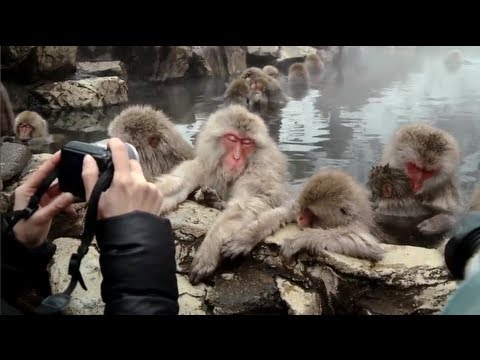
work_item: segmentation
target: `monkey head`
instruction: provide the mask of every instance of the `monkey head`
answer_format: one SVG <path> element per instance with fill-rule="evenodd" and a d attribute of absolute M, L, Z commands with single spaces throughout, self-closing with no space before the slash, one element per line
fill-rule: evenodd
<path fill-rule="evenodd" d="M 48 134 L 48 129 L 46 121 L 38 113 L 31 111 L 22 111 L 15 119 L 15 126 L 14 130 L 16 135 L 20 140 L 24 141 L 28 141 L 34 138 L 42 137 L 46 137 Z"/>
<path fill-rule="evenodd" d="M 458 144 L 452 136 L 443 130 L 428 125 L 420 124 L 412 124 L 401 127 L 395 135 L 392 144 L 384 158 L 392 166 L 399 169 L 404 169 L 410 181 L 414 193 L 418 194 L 442 184 L 449 179 L 456 176 L 460 162 L 460 158 Z"/>
<path fill-rule="evenodd" d="M 361 214 L 370 214 L 370 206 L 367 193 L 361 186 L 354 181 L 352 177 L 340 170 L 327 169 L 321 171 L 309 179 L 301 191 L 299 198 L 300 211 L 297 217 L 297 222 L 300 227 L 310 227 L 327 229 L 347 225 L 351 222 L 364 216 Z"/>
<path fill-rule="evenodd" d="M 245 71 L 241 74 L 241 78 L 244 79 L 251 78 L 252 80 L 256 80 L 263 77 L 268 76 L 263 70 L 257 67 L 251 67 L 244 70 Z"/>
<path fill-rule="evenodd" d="M 278 78 L 279 74 L 279 70 L 275 67 L 271 65 L 268 65 L 264 67 L 263 70 L 266 74 L 274 78 Z"/>
<path fill-rule="evenodd" d="M 249 79 L 236 79 L 229 85 L 224 95 L 224 100 L 228 101 L 233 99 L 239 97 L 245 100 L 244 106 L 247 104 L 247 100 L 251 97 L 251 88 Z"/>
<path fill-rule="evenodd" d="M 197 155 L 204 164 L 210 169 L 221 168 L 224 175 L 234 179 L 241 175 L 248 168 L 249 162 L 262 161 L 268 163 L 268 153 L 264 150 L 274 146 L 273 141 L 268 134 L 268 130 L 263 120 L 258 116 L 248 111 L 245 107 L 238 105 L 231 105 L 227 107 L 219 110 L 211 115 L 200 132 L 196 145 Z"/>
<path fill-rule="evenodd" d="M 378 166 L 372 167 L 367 184 L 371 191 L 372 199 L 373 202 L 383 199 L 400 199 L 413 196 L 413 190 L 410 182 L 404 171 L 391 167 L 388 163 L 384 166 Z"/>

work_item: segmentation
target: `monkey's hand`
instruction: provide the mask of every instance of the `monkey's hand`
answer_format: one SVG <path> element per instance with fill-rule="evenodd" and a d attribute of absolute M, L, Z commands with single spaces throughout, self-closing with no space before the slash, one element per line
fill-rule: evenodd
<path fill-rule="evenodd" d="M 211 244 L 205 243 L 208 239 L 208 236 L 198 249 L 195 255 L 191 265 L 191 269 L 189 278 L 191 283 L 194 285 L 198 284 L 203 278 L 210 276 L 214 272 L 218 265 L 220 260 L 220 251 L 216 247 Z"/>
<path fill-rule="evenodd" d="M 302 241 L 302 237 L 300 232 L 300 234 L 294 235 L 293 237 L 285 239 L 281 247 L 281 254 L 287 261 L 291 261 L 293 257 L 305 247 L 304 241 Z"/>
<path fill-rule="evenodd" d="M 211 188 L 206 186 L 202 186 L 194 195 L 194 200 L 198 203 L 208 207 L 212 207 L 221 211 L 225 210 L 226 203 L 220 198 L 215 190 Z"/>
<path fill-rule="evenodd" d="M 448 231 L 452 229 L 452 228 L 455 223 L 455 219 L 453 216 L 446 214 L 439 214 L 432 217 L 421 222 L 417 226 L 418 230 L 424 235 L 431 235 L 440 234 Z"/>
<path fill-rule="evenodd" d="M 258 226 L 258 221 L 253 221 L 249 226 L 235 234 L 232 238 L 224 243 L 222 247 L 222 256 L 228 258 L 234 258 L 240 255 L 246 255 L 250 253 L 257 244 L 261 242 L 262 239 L 259 239 L 256 235 L 257 226 L 254 225 L 257 224 Z"/>

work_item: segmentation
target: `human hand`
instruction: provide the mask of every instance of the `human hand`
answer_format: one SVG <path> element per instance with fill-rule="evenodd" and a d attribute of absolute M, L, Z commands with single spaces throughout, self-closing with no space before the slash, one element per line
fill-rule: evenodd
<path fill-rule="evenodd" d="M 113 179 L 109 189 L 102 193 L 98 206 L 98 219 L 104 219 L 121 215 L 138 210 L 154 214 L 157 214 L 161 206 L 163 198 L 161 193 L 154 184 L 146 181 L 140 163 L 136 160 L 130 160 L 124 143 L 117 138 L 113 138 L 108 141 L 108 146 L 112 154 L 113 165 L 115 169 Z M 86 197 L 88 201 L 99 176 L 99 171 L 95 160 L 89 154 L 84 157 L 82 176 L 85 188 Z"/>
<path fill-rule="evenodd" d="M 46 239 L 54 216 L 64 210 L 71 215 L 75 215 L 75 211 L 72 206 L 74 199 L 73 195 L 69 193 L 61 193 L 58 182 L 52 184 L 48 190 L 42 197 L 39 204 L 39 208 L 28 220 L 22 219 L 12 228 L 16 239 L 25 246 L 32 248 L 40 246 Z M 15 198 L 13 210 L 23 210 L 28 204 L 31 198 L 43 181 L 57 166 L 60 161 L 60 152 L 56 152 L 51 158 L 44 163 L 20 186 L 15 191 Z"/>

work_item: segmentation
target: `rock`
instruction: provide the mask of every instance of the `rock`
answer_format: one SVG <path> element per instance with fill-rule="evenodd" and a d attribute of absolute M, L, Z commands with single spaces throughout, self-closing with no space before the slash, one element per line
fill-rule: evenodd
<path fill-rule="evenodd" d="M 318 294 L 308 292 L 286 280 L 281 278 L 276 278 L 276 282 L 279 289 L 281 298 L 286 302 L 289 308 L 289 314 L 298 315 L 321 315 L 321 303 Z"/>
<path fill-rule="evenodd" d="M 42 105 L 49 107 L 50 109 L 73 108 L 77 109 L 82 108 L 95 108 L 124 103 L 128 102 L 128 92 L 126 82 L 118 77 L 114 76 L 108 77 L 101 77 L 78 80 L 71 80 L 44 85 L 36 89 L 33 93 L 33 97 L 31 101 L 32 106 L 37 100 Z"/>
<path fill-rule="evenodd" d="M 194 50 L 198 55 L 203 57 L 204 60 L 209 73 L 210 74 L 217 77 L 226 78 L 228 73 L 228 70 L 223 57 L 223 52 L 221 47 L 215 46 L 207 46 L 203 47 L 198 47 Z"/>
<path fill-rule="evenodd" d="M 191 285 L 186 276 L 177 275 L 177 284 L 179 292 L 179 315 L 205 315 L 206 313 L 204 304 L 204 300 L 206 293 L 206 287 L 203 283 L 195 286 Z"/>
<path fill-rule="evenodd" d="M 76 46 L 36 46 L 34 56 L 33 70 L 38 77 L 59 80 L 65 79 L 69 75 L 75 72 L 77 48 Z"/>
<path fill-rule="evenodd" d="M 3 182 L 7 182 L 12 179 L 19 174 L 24 170 L 28 163 L 32 155 L 31 153 L 25 145 L 14 143 L 4 142 L 0 144 L 1 152 L 1 179 Z"/>
<path fill-rule="evenodd" d="M 285 264 L 279 253 L 279 246 L 285 238 L 301 230 L 295 225 L 288 225 L 267 239 L 248 256 L 232 261 L 223 261 L 221 266 L 208 281 L 209 286 L 202 284 L 192 286 L 184 274 L 188 271 L 195 250 L 218 216 L 220 211 L 187 201 L 168 216 L 173 226 L 175 236 L 179 294 L 180 314 L 251 314 L 255 313 L 300 314 L 435 314 L 444 307 L 447 297 L 456 289 L 456 284 L 450 277 L 444 266 L 442 256 L 437 250 L 406 246 L 384 245 L 387 252 L 384 259 L 376 263 L 327 252 L 316 258 L 302 253 L 293 263 Z M 95 275 L 93 269 L 89 274 L 93 286 L 100 286 L 101 277 L 99 272 Z M 84 298 L 94 305 L 101 302 L 98 291 L 96 299 L 89 295 Z M 84 306 L 76 313 L 94 313 Z M 52 275 L 52 281 L 59 282 L 58 275 Z M 92 251 L 92 256 L 98 257 L 98 253 Z"/>
<path fill-rule="evenodd" d="M 51 158 L 52 154 L 42 153 L 44 154 L 33 154 L 30 159 L 27 165 L 22 170 L 19 176 L 17 181 L 11 183 L 5 190 L 9 192 L 15 190 L 15 188 L 23 184 L 30 174 L 37 170 L 45 161 Z M 3 166 L 2 169 L 3 172 Z"/>
<path fill-rule="evenodd" d="M 227 61 L 227 66 L 229 75 L 235 77 L 239 76 L 246 68 L 246 51 L 242 47 L 236 46 L 225 46 L 224 49 Z"/>
<path fill-rule="evenodd" d="M 188 272 L 189 265 L 192 260 L 194 252 L 194 245 L 203 239 L 209 228 L 213 223 L 220 212 L 212 208 L 207 208 L 194 202 L 187 201 L 179 205 L 177 210 L 165 216 L 170 219 L 175 236 L 177 270 L 181 272 Z"/>
<path fill-rule="evenodd" d="M 279 56 L 274 64 L 282 73 L 288 74 L 289 67 L 296 62 L 303 62 L 306 56 L 310 54 L 317 54 L 317 49 L 307 46 L 281 46 L 280 49 Z"/>
<path fill-rule="evenodd" d="M 192 58 L 193 54 L 192 48 L 187 46 L 174 46 L 170 48 L 170 49 L 166 58 L 160 60 L 157 65 L 154 72 L 152 80 L 159 81 L 164 81 L 168 79 L 176 79 L 184 77 L 188 70 L 190 66 L 190 62 Z"/>
<path fill-rule="evenodd" d="M 1 46 L 2 54 L 2 64 L 7 64 L 9 65 L 14 64 L 18 64 L 26 60 L 35 46 Z"/>
<path fill-rule="evenodd" d="M 281 312 L 283 305 L 280 300 L 279 291 L 272 275 L 258 268 L 251 266 L 242 266 L 233 273 L 233 276 L 227 278 L 221 277 L 217 280 L 214 287 L 207 292 L 206 302 L 213 307 L 213 313 L 218 315 L 233 314 L 275 313 L 276 312 Z"/>
<path fill-rule="evenodd" d="M 2 213 L 10 211 L 13 209 L 14 197 L 14 193 L 12 192 L 2 192 L 4 191 L 0 192 L 0 213 Z"/>
<path fill-rule="evenodd" d="M 127 76 L 126 70 L 124 64 L 120 61 L 102 61 L 100 62 L 81 62 L 77 63 L 77 78 L 90 77 L 95 77 L 116 76 L 122 79 L 126 80 Z"/>
<path fill-rule="evenodd" d="M 101 286 L 102 278 L 99 263 L 99 254 L 97 250 L 94 246 L 90 246 L 90 249 L 83 259 L 80 268 L 83 279 L 88 290 L 86 291 L 78 284 L 72 294 L 71 301 L 64 311 L 65 314 L 72 315 L 103 315 L 105 306 L 101 298 Z M 68 266 L 71 255 L 77 251 L 80 241 L 76 239 L 64 238 L 59 238 L 54 241 L 57 247 L 55 254 L 52 260 L 52 264 L 49 269 L 51 290 L 53 294 L 63 292 L 68 286 L 70 279 L 70 275 L 68 275 Z"/>
<path fill-rule="evenodd" d="M 81 203 L 72 204 L 74 208 L 77 213 L 77 217 L 72 217 L 63 212 L 55 216 L 52 222 L 49 234 L 48 235 L 48 239 L 53 240 L 62 237 L 79 238 L 83 231 L 84 225 L 84 219 L 86 214 L 87 206 L 86 201 Z"/>
<path fill-rule="evenodd" d="M 109 124 L 113 119 L 121 110 L 125 106 L 119 105 L 114 105 L 104 108 L 98 108 L 93 110 L 71 109 L 67 109 L 53 112 L 49 117 L 49 123 L 51 123 L 53 128 L 62 129 L 72 132 L 73 131 L 89 133 L 95 131 L 100 131 L 106 133 Z M 79 136 L 71 137 L 77 140 L 80 140 Z"/>
<path fill-rule="evenodd" d="M 247 53 L 251 55 L 267 57 L 271 57 L 278 58 L 280 53 L 280 48 L 282 47 L 276 46 L 247 46 Z"/>
<path fill-rule="evenodd" d="M 77 61 L 83 62 L 86 61 L 110 61 L 114 59 L 112 55 L 114 46 L 79 46 L 77 53 Z M 78 68 L 78 62 L 77 65 Z"/>

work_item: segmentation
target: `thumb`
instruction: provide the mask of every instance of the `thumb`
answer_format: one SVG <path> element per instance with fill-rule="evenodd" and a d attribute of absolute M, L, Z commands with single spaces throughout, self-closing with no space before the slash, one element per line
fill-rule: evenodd
<path fill-rule="evenodd" d="M 50 221 L 54 216 L 62 211 L 67 207 L 73 203 L 74 199 L 73 195 L 70 193 L 63 193 L 57 197 L 46 206 L 39 209 L 34 215 L 34 216 L 38 222 L 42 223 Z"/>
<path fill-rule="evenodd" d="M 90 155 L 86 155 L 83 162 L 82 179 L 84 184 L 85 190 L 86 200 L 88 201 L 99 176 L 99 170 L 95 160 Z"/>

